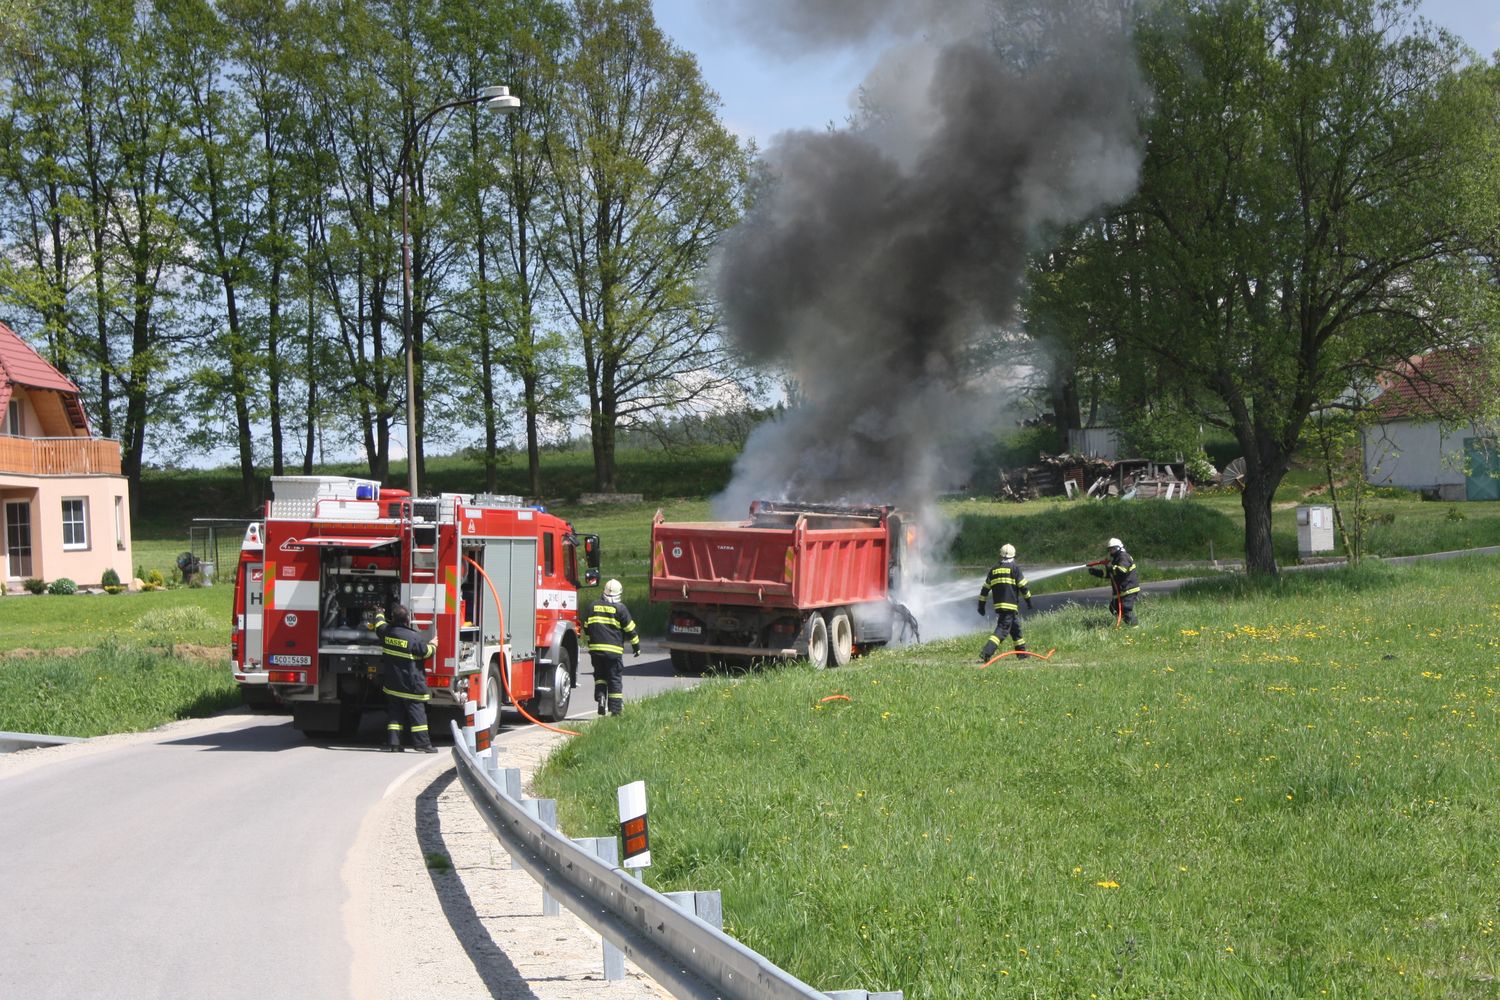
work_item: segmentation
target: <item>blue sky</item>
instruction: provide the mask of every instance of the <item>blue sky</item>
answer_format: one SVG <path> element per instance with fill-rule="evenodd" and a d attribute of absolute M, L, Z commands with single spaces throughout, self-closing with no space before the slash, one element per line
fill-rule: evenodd
<path fill-rule="evenodd" d="M 722 0 L 652 0 L 659 24 L 679 45 L 697 55 L 706 80 L 722 97 L 724 121 L 738 134 L 754 138 L 763 146 L 775 133 L 791 128 L 820 128 L 830 122 L 842 123 L 850 108 L 849 98 L 863 77 L 870 60 L 856 53 L 836 56 L 825 54 L 792 59 L 769 55 L 739 38 L 711 13 Z M 1420 10 L 1429 20 L 1453 32 L 1486 57 L 1500 50 L 1500 3 L 1495 0 L 1426 0 Z"/>

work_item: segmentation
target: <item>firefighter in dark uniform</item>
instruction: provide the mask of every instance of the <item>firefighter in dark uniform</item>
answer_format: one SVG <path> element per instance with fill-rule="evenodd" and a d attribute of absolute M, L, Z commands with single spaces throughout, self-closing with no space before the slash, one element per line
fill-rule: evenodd
<path fill-rule="evenodd" d="M 1113 594 L 1110 609 L 1125 626 L 1137 626 L 1138 622 L 1133 611 L 1133 606 L 1141 588 L 1135 563 L 1118 538 L 1110 538 L 1107 543 L 1109 557 L 1102 565 L 1087 567 L 1092 575 L 1109 579 Z"/>
<path fill-rule="evenodd" d="M 437 642 L 428 640 L 411 628 L 409 610 L 399 603 L 390 607 L 391 622 L 387 622 L 384 612 L 377 612 L 374 629 L 382 644 L 381 678 L 388 709 L 388 742 L 384 749 L 390 752 L 402 752 L 402 731 L 409 733 L 415 750 L 425 753 L 437 752 L 431 741 L 425 708 L 431 697 L 426 685 L 424 661 L 436 655 Z"/>
<path fill-rule="evenodd" d="M 637 657 L 640 653 L 640 640 L 631 613 L 621 600 L 622 587 L 618 580 L 611 579 L 604 586 L 602 599 L 593 604 L 584 622 L 593 669 L 595 697 L 599 715 L 621 715 L 623 710 L 623 661 L 624 643 L 627 636 Z"/>
<path fill-rule="evenodd" d="M 1032 608 L 1032 596 L 1023 570 L 1014 563 L 1015 547 L 1008 543 L 1001 546 L 999 563 L 990 569 L 979 593 L 978 614 L 985 617 L 987 600 L 992 597 L 996 616 L 996 624 L 980 655 L 979 662 L 986 663 L 998 652 L 1005 636 L 1009 635 L 1014 640 L 1014 649 L 1025 652 L 1026 644 L 1021 628 L 1018 601 L 1024 599 L 1028 608 Z"/>

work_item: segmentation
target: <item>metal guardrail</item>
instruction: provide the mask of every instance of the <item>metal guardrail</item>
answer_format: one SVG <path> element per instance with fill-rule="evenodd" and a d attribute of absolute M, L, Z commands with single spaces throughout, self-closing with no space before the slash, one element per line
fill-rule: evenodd
<path fill-rule="evenodd" d="M 26 733 L 0 732 L 0 754 L 21 750 L 55 746 L 86 741 L 81 738 Z"/>
<path fill-rule="evenodd" d="M 506 792 L 467 745 L 457 722 L 452 724 L 457 772 L 475 806 L 517 864 L 535 879 L 549 897 L 561 902 L 659 984 L 683 1000 L 779 1000 L 783 998 L 899 1000 L 901 993 L 869 993 L 863 990 L 822 992 L 797 979 L 765 958 L 620 869 L 614 868 L 534 816 L 524 804 Z"/>

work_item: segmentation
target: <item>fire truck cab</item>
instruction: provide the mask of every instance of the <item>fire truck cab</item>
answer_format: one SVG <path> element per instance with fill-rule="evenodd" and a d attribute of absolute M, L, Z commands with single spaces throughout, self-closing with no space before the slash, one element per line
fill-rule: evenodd
<path fill-rule="evenodd" d="M 483 716 L 512 704 L 547 722 L 564 719 L 576 680 L 579 648 L 578 587 L 597 585 L 600 552 L 597 535 L 577 535 L 567 521 L 513 497 L 458 494 L 412 499 L 405 491 L 380 488 L 378 482 L 333 476 L 274 477 L 264 520 L 247 528 L 236 575 L 232 647 L 235 677 L 251 706 L 277 703 L 290 709 L 295 727 L 309 734 L 354 737 L 365 709 L 383 707 L 380 642 L 373 629 L 376 613 L 399 601 L 411 611 L 412 627 L 437 641 L 437 654 L 426 663 L 434 731 L 446 731 L 448 718 L 461 717 L 467 700 L 474 702 Z M 583 548 L 585 567 L 580 578 L 578 549 Z"/>

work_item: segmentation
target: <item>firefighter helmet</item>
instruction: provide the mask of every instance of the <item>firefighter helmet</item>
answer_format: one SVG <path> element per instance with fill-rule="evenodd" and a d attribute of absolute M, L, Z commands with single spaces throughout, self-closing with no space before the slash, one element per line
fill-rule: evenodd
<path fill-rule="evenodd" d="M 623 590 L 621 583 L 617 580 L 611 579 L 604 584 L 603 595 L 606 600 L 617 600 L 622 596 Z"/>
<path fill-rule="evenodd" d="M 1000 551 L 1000 557 L 1007 560 L 1015 557 L 1016 551 L 1013 545 L 1006 543 L 1001 546 Z"/>
<path fill-rule="evenodd" d="M 1123 548 L 1123 544 L 1119 538 L 1109 538 L 1107 545 L 1107 549 L 1110 551 Z"/>

